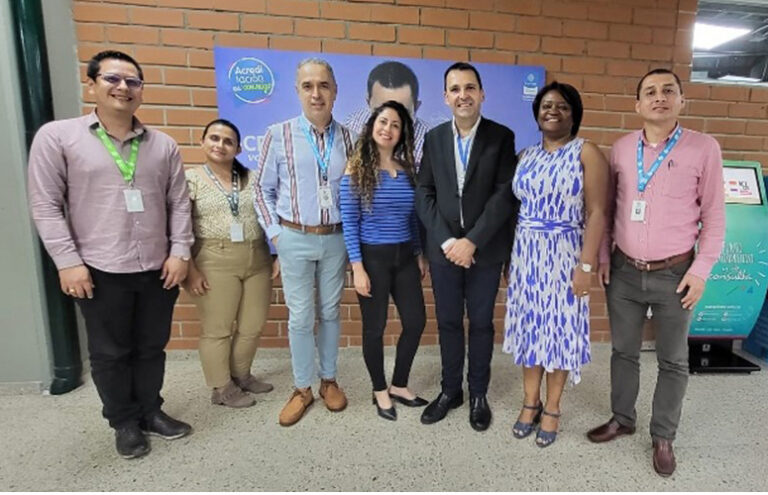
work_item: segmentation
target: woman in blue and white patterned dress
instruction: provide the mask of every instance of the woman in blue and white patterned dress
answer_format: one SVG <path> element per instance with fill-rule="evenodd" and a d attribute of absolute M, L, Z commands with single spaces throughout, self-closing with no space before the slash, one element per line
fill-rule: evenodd
<path fill-rule="evenodd" d="M 531 434 L 536 424 L 541 422 L 535 443 L 542 448 L 556 441 L 560 412 L 560 400 L 566 380 L 579 383 L 581 366 L 590 361 L 589 327 L 589 291 L 592 267 L 596 266 L 598 250 L 605 224 L 605 209 L 607 200 L 608 164 L 598 147 L 577 137 L 584 109 L 578 91 L 571 85 L 553 82 L 540 90 L 533 103 L 533 112 L 542 133 L 542 142 L 522 151 L 512 184 L 513 192 L 521 202 L 510 266 L 503 351 L 514 355 L 514 363 L 523 367 L 524 395 L 523 407 L 513 429 L 514 437 L 524 438 Z M 542 403 L 540 393 L 542 378 L 546 372 L 546 403 Z"/>

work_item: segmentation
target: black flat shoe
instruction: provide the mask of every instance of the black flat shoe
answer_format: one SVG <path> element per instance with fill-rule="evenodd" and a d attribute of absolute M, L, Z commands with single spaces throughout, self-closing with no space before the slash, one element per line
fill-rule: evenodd
<path fill-rule="evenodd" d="M 425 408 L 421 416 L 421 424 L 432 424 L 440 421 L 444 419 L 450 409 L 454 409 L 460 407 L 463 403 L 463 395 L 461 391 L 455 396 L 452 397 L 440 392 L 437 398 Z"/>
<path fill-rule="evenodd" d="M 372 398 L 372 402 L 376 407 L 378 415 L 383 418 L 392 421 L 397 421 L 397 413 L 394 405 L 387 409 L 381 408 L 378 403 L 376 399 L 375 394 Z"/>
<path fill-rule="evenodd" d="M 484 396 L 474 397 L 470 399 L 470 410 L 469 421 L 473 429 L 477 431 L 483 431 L 487 430 L 491 423 L 492 418 L 492 414 L 485 395 Z"/>
<path fill-rule="evenodd" d="M 395 394 L 390 393 L 390 397 L 397 402 L 408 407 L 421 407 L 425 406 L 430 402 L 418 396 L 413 399 L 408 399 Z"/>

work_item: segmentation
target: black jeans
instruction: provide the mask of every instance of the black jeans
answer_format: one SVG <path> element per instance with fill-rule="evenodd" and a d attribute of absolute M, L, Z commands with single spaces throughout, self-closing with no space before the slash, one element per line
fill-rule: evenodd
<path fill-rule="evenodd" d="M 387 389 L 383 363 L 383 336 L 386 326 L 390 293 L 397 308 L 402 325 L 402 331 L 398 340 L 396 357 L 392 383 L 395 387 L 406 387 L 413 360 L 417 351 L 426 322 L 426 318 L 420 274 L 412 243 L 372 245 L 365 244 L 361 246 L 363 265 L 369 277 L 371 286 L 371 297 L 358 296 L 363 321 L 363 354 L 375 392 Z"/>
<path fill-rule="evenodd" d="M 486 395 L 490 377 L 490 365 L 492 357 L 494 337 L 493 314 L 501 273 L 502 263 L 482 266 L 472 265 L 468 270 L 453 264 L 429 263 L 434 295 L 442 362 L 442 392 L 452 397 L 462 392 L 463 371 L 465 355 L 464 312 L 465 302 L 469 321 L 468 344 L 468 372 L 467 377 L 470 397 L 477 397 Z"/>
<path fill-rule="evenodd" d="M 117 427 L 140 420 L 144 416 L 159 409 L 163 401 L 160 395 L 164 377 L 165 359 L 164 349 L 169 339 L 174 304 L 179 294 L 178 287 L 168 290 L 163 289 L 159 270 L 124 274 L 112 274 L 88 267 L 94 284 L 94 298 L 78 300 L 86 325 L 92 377 L 103 404 L 103 415 L 112 427 Z"/>

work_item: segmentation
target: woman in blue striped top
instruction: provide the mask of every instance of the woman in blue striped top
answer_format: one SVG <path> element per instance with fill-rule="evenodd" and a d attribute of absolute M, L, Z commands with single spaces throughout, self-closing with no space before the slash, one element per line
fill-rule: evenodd
<path fill-rule="evenodd" d="M 353 269 L 353 276 L 362 315 L 363 329 L 363 354 L 373 385 L 373 402 L 380 417 L 394 421 L 397 416 L 392 400 L 413 408 L 428 404 L 408 388 L 408 378 L 426 321 L 421 281 L 426 273 L 426 262 L 421 254 L 418 223 L 414 207 L 413 123 L 405 107 L 398 102 L 388 101 L 373 111 L 358 141 L 341 183 L 341 212 L 344 239 Z M 397 353 L 391 386 L 387 388 L 383 363 L 383 335 L 386 325 L 390 293 L 398 310 L 402 324 L 402 331 L 397 344 Z"/>

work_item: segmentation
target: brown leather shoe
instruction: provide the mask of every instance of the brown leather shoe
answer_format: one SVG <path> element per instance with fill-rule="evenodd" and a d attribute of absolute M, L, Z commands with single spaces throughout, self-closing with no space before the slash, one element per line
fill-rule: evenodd
<path fill-rule="evenodd" d="M 319 394 L 324 400 L 328 409 L 331 411 L 336 412 L 344 410 L 347 405 L 347 399 L 344 393 L 340 388 L 335 380 L 330 380 L 322 379 Z"/>
<path fill-rule="evenodd" d="M 630 427 L 622 425 L 612 417 L 608 422 L 593 429 L 586 433 L 589 440 L 595 443 L 600 443 L 610 441 L 620 436 L 627 435 L 631 435 L 635 433 L 635 427 Z"/>
<path fill-rule="evenodd" d="M 256 401 L 251 395 L 245 392 L 232 381 L 230 381 L 225 386 L 213 389 L 211 399 L 212 404 L 225 406 L 235 408 L 241 408 L 253 406 Z"/>
<path fill-rule="evenodd" d="M 233 382 L 244 391 L 250 392 L 256 394 L 269 392 L 273 390 L 273 385 L 259 380 L 251 374 L 244 377 L 232 377 Z"/>
<path fill-rule="evenodd" d="M 653 466 L 655 470 L 660 476 L 665 477 L 672 475 L 676 468 L 676 463 L 672 443 L 670 440 L 659 438 L 653 438 Z"/>
<path fill-rule="evenodd" d="M 291 426 L 300 420 L 309 406 L 313 403 L 314 399 L 311 389 L 311 387 L 304 389 L 294 389 L 294 390 L 289 400 L 280 412 L 279 419 L 279 424 L 283 426 Z"/>

